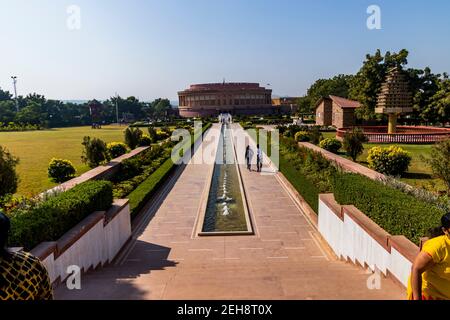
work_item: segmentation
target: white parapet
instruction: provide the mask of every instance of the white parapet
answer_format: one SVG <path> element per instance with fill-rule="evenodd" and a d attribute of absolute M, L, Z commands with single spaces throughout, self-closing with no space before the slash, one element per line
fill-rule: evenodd
<path fill-rule="evenodd" d="M 110 210 L 106 212 L 95 212 L 90 215 L 55 242 L 43 242 L 31 251 L 35 255 L 40 258 L 47 269 L 52 283 L 58 280 L 63 281 L 69 275 L 67 272 L 69 266 L 76 266 L 85 271 L 94 268 L 105 265 L 113 260 L 131 236 L 130 206 L 127 199 L 115 200 Z"/>
<path fill-rule="evenodd" d="M 318 229 L 322 236 L 327 242 L 337 257 L 369 268 L 373 271 L 378 270 L 387 275 L 392 275 L 402 284 L 406 287 L 413 260 L 419 251 L 418 247 L 403 236 L 392 236 L 376 224 L 363 213 L 353 206 L 341 206 L 334 199 L 333 194 L 321 194 L 319 198 Z"/>

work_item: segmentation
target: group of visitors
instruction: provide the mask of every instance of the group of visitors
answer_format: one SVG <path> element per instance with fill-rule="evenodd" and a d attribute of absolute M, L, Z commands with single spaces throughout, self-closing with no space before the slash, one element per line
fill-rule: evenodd
<path fill-rule="evenodd" d="M 247 145 L 245 152 L 245 156 L 247 168 L 250 171 L 252 171 L 251 164 L 252 162 L 253 152 L 249 145 Z M 257 172 L 261 172 L 262 166 L 263 157 L 262 152 L 260 148 L 259 144 L 257 144 L 256 158 Z"/>

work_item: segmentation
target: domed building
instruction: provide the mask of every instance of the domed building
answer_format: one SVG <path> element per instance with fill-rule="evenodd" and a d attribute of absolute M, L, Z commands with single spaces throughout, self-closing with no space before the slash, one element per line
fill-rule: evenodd
<path fill-rule="evenodd" d="M 257 83 L 224 83 L 193 84 L 188 89 L 178 92 L 179 102 L 178 108 L 180 116 L 185 117 L 218 116 L 221 113 L 229 113 L 232 115 L 260 115 L 271 114 L 275 112 L 272 102 L 271 96 L 272 90 L 262 87 Z"/>

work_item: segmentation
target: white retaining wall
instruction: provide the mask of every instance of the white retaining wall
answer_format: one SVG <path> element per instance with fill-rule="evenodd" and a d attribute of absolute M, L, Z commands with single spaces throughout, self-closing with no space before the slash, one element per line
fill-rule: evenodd
<path fill-rule="evenodd" d="M 393 237 L 378 226 L 353 206 L 341 206 L 335 202 L 333 195 L 320 195 L 319 202 L 318 225 L 318 230 L 334 252 L 339 258 L 368 267 L 372 270 L 377 269 L 386 275 L 391 274 L 406 287 L 412 264 L 413 258 L 418 252 L 418 247 L 402 236 Z"/>
<path fill-rule="evenodd" d="M 131 236 L 130 208 L 127 200 L 116 200 L 111 210 L 107 212 L 96 212 L 92 214 L 56 242 L 44 242 L 31 251 L 40 258 L 47 269 L 52 283 L 58 279 L 62 281 L 68 276 L 67 272 L 67 268 L 72 265 L 79 266 L 82 270 L 86 271 L 91 268 L 95 268 L 112 261 Z M 64 245 L 67 248 L 60 248 Z"/>

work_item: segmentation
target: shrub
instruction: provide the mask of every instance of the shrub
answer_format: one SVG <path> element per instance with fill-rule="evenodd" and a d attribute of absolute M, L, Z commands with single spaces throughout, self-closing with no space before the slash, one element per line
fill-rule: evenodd
<path fill-rule="evenodd" d="M 345 173 L 336 173 L 333 178 L 333 191 L 337 202 L 343 205 L 353 205 L 392 235 L 404 235 L 418 245 L 419 238 L 425 236 L 430 228 L 434 227 L 439 224 L 441 217 L 445 212 L 436 206 L 420 200 L 399 190 L 388 187 L 379 181 L 375 181 L 361 175 Z"/>
<path fill-rule="evenodd" d="M 9 245 L 14 246 L 23 246 L 26 250 L 30 250 L 43 241 L 55 241 L 94 211 L 103 211 L 110 208 L 113 200 L 112 191 L 112 184 L 107 181 L 89 181 L 76 186 L 65 192 L 61 193 L 42 202 L 33 207 L 14 210 L 9 214 L 11 218 L 11 232 L 9 240 Z"/>
<path fill-rule="evenodd" d="M 118 157 L 122 155 L 127 153 L 127 145 L 122 142 L 112 142 L 107 144 L 107 151 L 109 155 L 109 157 L 113 159 Z"/>
<path fill-rule="evenodd" d="M 60 183 L 66 181 L 70 179 L 75 175 L 76 171 L 72 163 L 68 160 L 62 159 L 52 158 L 49 164 L 48 169 L 48 177 L 52 179 L 54 181 Z"/>
<path fill-rule="evenodd" d="M 341 142 L 338 140 L 334 138 L 326 138 L 319 143 L 319 146 L 324 149 L 333 153 L 337 153 L 342 146 Z"/>
<path fill-rule="evenodd" d="M 138 128 L 132 128 L 130 127 L 126 129 L 124 134 L 125 136 L 125 142 L 127 146 L 131 149 L 135 149 L 138 146 L 142 136 L 143 132 Z"/>
<path fill-rule="evenodd" d="M 82 162 L 88 164 L 92 168 L 96 167 L 102 163 L 108 160 L 108 156 L 106 143 L 102 140 L 97 138 L 90 138 L 89 136 L 85 136 L 83 140 L 82 144 L 84 148 L 82 156 Z"/>
<path fill-rule="evenodd" d="M 294 125 L 290 125 L 286 127 L 283 134 L 286 137 L 295 138 L 295 134 L 299 131 L 308 131 L 309 129 L 309 128 L 305 126 Z"/>
<path fill-rule="evenodd" d="M 295 141 L 300 142 L 306 142 L 310 140 L 309 133 L 306 131 L 299 131 L 297 132 L 296 132 L 294 137 Z"/>
<path fill-rule="evenodd" d="M 151 140 L 151 143 L 155 143 L 158 139 L 157 131 L 153 127 L 149 126 L 151 127 L 148 127 L 148 134 Z"/>
<path fill-rule="evenodd" d="M 364 149 L 363 143 L 364 143 L 368 142 L 368 138 L 364 135 L 364 133 L 361 129 L 357 128 L 353 128 L 350 132 L 347 132 L 344 136 L 343 143 L 343 147 L 346 152 L 347 155 L 354 161 L 356 161 L 357 157 L 363 153 Z"/>
<path fill-rule="evenodd" d="M 309 132 L 309 141 L 310 139 L 311 143 L 316 144 L 316 145 L 320 143 L 320 142 L 323 138 L 323 137 L 322 133 L 321 133 L 319 128 L 315 126 Z"/>
<path fill-rule="evenodd" d="M 386 148 L 376 147 L 370 148 L 367 159 L 368 163 L 368 167 L 377 171 L 381 173 L 395 176 L 400 175 L 405 172 L 408 168 L 411 161 L 411 157 L 409 153 L 397 146 L 390 146 Z"/>
<path fill-rule="evenodd" d="M 158 142 L 160 140 L 164 140 L 170 137 L 170 134 L 166 133 L 168 132 L 163 131 L 159 131 L 157 134 L 157 138 Z"/>
<path fill-rule="evenodd" d="M 19 159 L 15 157 L 4 147 L 0 146 L 0 197 L 10 193 L 12 194 L 16 192 L 18 184 L 19 178 L 16 172 L 16 166 L 19 162 Z"/>
<path fill-rule="evenodd" d="M 141 173 L 143 164 L 140 158 L 141 157 L 135 157 L 127 159 L 126 159 L 120 163 L 120 170 L 117 174 L 117 175 L 116 179 L 120 179 L 121 181 L 126 180 L 132 177 Z"/>
<path fill-rule="evenodd" d="M 447 188 L 447 192 L 450 196 L 450 139 L 441 142 L 433 146 L 431 154 L 432 155 L 431 159 L 427 159 L 427 162 L 430 166 L 434 175 L 440 179 L 444 182 Z"/>
<path fill-rule="evenodd" d="M 143 134 L 141 137 L 139 145 L 142 146 L 149 146 L 151 145 L 152 141 L 149 135 Z"/>

